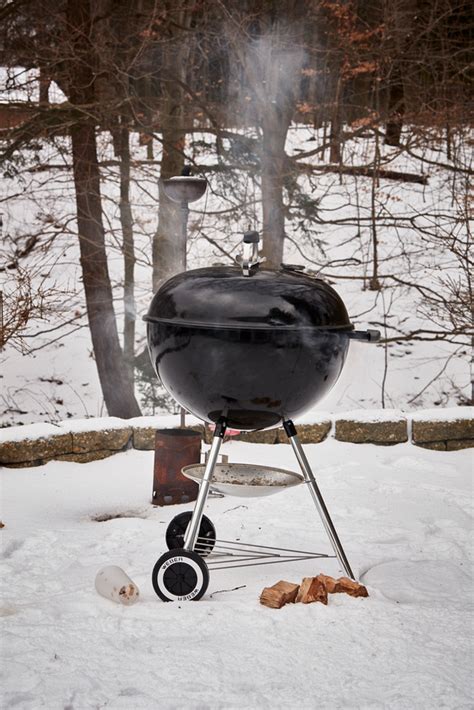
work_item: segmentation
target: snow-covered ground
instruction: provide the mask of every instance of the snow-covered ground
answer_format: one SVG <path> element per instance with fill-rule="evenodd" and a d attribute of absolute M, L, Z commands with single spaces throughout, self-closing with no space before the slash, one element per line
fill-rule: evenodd
<path fill-rule="evenodd" d="M 262 588 L 284 578 L 293 582 L 318 573 L 341 574 L 334 559 L 213 572 L 206 596 L 199 602 L 163 604 L 153 592 L 149 573 L 164 548 L 164 532 L 170 519 L 185 507 L 153 508 L 149 503 L 152 484 L 153 452 L 129 451 L 92 464 L 52 462 L 40 468 L 2 470 L 2 626 L 1 707 L 23 710 L 108 708 L 129 710 L 299 708 L 395 710 L 469 709 L 473 707 L 471 622 L 472 618 L 472 451 L 438 453 L 407 444 L 391 447 L 360 446 L 331 441 L 305 447 L 355 573 L 367 585 L 370 595 L 366 600 L 330 595 L 329 604 L 289 605 L 280 610 L 265 609 L 257 600 Z M 206 511 L 223 539 L 329 552 L 329 544 L 305 486 L 267 498 L 242 499 L 230 497 L 210 500 Z M 112 563 L 123 567 L 141 589 L 141 600 L 132 607 L 121 607 L 97 595 L 93 586 L 97 570 Z M 232 461 L 263 463 L 296 470 L 291 448 L 228 442 L 222 448 Z M 94 518 L 121 515 L 100 523 Z"/>

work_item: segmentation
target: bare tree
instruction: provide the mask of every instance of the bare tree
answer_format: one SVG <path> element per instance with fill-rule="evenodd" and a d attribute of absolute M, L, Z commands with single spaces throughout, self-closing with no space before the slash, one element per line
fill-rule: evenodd
<path fill-rule="evenodd" d="M 180 174 L 184 167 L 184 151 L 186 132 L 185 128 L 189 116 L 187 95 L 185 90 L 189 69 L 189 61 L 192 48 L 191 29 L 192 12 L 187 8 L 187 2 L 181 2 L 173 4 L 172 16 L 176 18 L 174 27 L 169 27 L 166 45 L 162 49 L 162 95 L 160 105 L 160 120 L 159 127 L 161 135 L 162 153 L 160 176 L 161 181 Z M 168 199 L 159 181 L 159 201 L 158 224 L 153 240 L 153 262 L 152 283 L 154 291 L 168 278 L 185 269 L 186 261 L 186 244 L 180 207 Z"/>
<path fill-rule="evenodd" d="M 76 193 L 78 231 L 83 279 L 90 329 L 99 376 L 106 406 L 110 415 L 127 418 L 140 415 L 140 410 L 133 392 L 133 384 L 126 366 L 118 337 L 106 254 L 100 188 L 100 178 L 97 155 L 94 116 L 87 116 L 87 106 L 93 106 L 95 100 L 93 62 L 95 47 L 90 43 L 91 27 L 90 3 L 86 0 L 67 0 L 67 19 L 72 55 L 66 62 L 70 102 L 79 109 L 78 120 L 70 126 L 72 148 L 73 170 Z"/>

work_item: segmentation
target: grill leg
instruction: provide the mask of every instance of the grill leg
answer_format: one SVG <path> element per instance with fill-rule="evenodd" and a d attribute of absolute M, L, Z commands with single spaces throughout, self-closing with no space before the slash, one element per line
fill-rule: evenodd
<path fill-rule="evenodd" d="M 226 430 L 226 421 L 222 419 L 217 423 L 212 444 L 207 461 L 205 470 L 191 520 L 186 531 L 184 542 L 184 550 L 193 551 L 200 527 L 204 508 L 206 502 L 213 473 L 220 449 Z"/>
<path fill-rule="evenodd" d="M 301 469 L 312 496 L 315 504 L 338 560 L 348 577 L 355 579 L 354 575 L 352 571 L 334 526 L 315 478 L 297 435 L 296 428 L 291 420 L 283 421 L 283 425 Z"/>

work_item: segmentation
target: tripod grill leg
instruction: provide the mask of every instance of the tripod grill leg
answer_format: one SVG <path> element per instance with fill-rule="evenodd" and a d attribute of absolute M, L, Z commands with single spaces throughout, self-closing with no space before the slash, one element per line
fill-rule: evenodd
<path fill-rule="evenodd" d="M 337 558 L 348 577 L 355 580 L 355 578 L 343 549 L 323 498 L 301 444 L 298 438 L 295 426 L 291 420 L 286 420 L 283 425 L 310 491 Z"/>
<path fill-rule="evenodd" d="M 226 424 L 225 420 L 219 420 L 216 427 L 210 452 L 207 461 L 205 470 L 191 520 L 186 531 L 184 542 L 184 550 L 193 551 L 201 524 L 204 506 L 206 502 L 213 473 L 220 449 L 226 430 Z"/>

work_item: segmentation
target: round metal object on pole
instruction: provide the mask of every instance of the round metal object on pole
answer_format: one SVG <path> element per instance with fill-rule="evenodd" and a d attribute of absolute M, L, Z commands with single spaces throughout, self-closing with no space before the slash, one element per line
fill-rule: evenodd
<path fill-rule="evenodd" d="M 203 178 L 199 178 L 191 176 L 176 176 L 161 181 L 164 192 L 169 199 L 176 203 L 183 205 L 196 201 L 204 195 L 207 187 L 207 181 Z"/>

